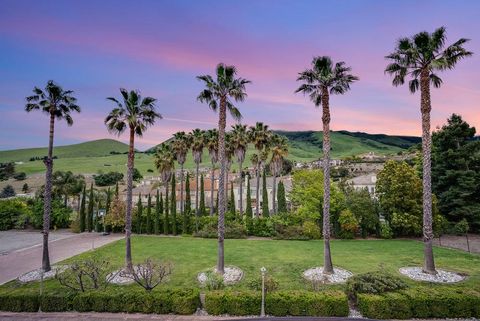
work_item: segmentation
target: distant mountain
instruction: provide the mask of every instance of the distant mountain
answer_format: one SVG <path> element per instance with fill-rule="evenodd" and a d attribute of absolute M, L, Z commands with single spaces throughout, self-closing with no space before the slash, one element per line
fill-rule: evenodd
<path fill-rule="evenodd" d="M 101 139 L 99 140 L 89 141 L 83 143 L 54 147 L 54 155 L 60 158 L 93 157 L 106 156 L 117 153 L 123 153 L 128 152 L 128 145 L 113 139 Z M 33 157 L 39 157 L 41 158 L 47 155 L 48 151 L 47 147 L 35 148 L 0 151 L 0 162 L 21 161 L 27 161 Z"/>

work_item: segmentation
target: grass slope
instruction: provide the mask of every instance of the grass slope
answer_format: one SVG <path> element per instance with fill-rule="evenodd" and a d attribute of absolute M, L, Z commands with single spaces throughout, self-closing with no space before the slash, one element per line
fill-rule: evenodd
<path fill-rule="evenodd" d="M 438 268 L 465 273 L 469 275 L 466 281 L 453 285 L 418 283 L 400 275 L 398 269 L 405 266 L 421 266 L 423 261 L 423 243 L 410 240 L 333 240 L 331 244 L 334 265 L 349 270 L 355 274 L 384 269 L 405 279 L 412 287 L 455 288 L 462 290 L 480 287 L 480 256 L 445 248 L 434 248 L 435 255 Z M 323 249 L 322 241 L 235 240 L 225 240 L 225 256 L 226 264 L 240 267 L 245 273 L 245 277 L 235 288 L 247 288 L 250 281 L 260 277 L 260 267 L 265 266 L 270 274 L 279 282 L 279 289 L 285 290 L 309 288 L 309 284 L 302 280 L 301 273 L 306 269 L 322 265 Z M 134 236 L 132 242 L 132 253 L 134 262 L 140 262 L 149 257 L 174 263 L 174 271 L 166 287 L 197 287 L 196 275 L 200 272 L 216 265 L 217 245 L 216 240 L 178 237 Z M 70 259 L 67 262 L 90 257 L 94 255 L 111 262 L 112 270 L 124 265 L 124 239 Z M 46 287 L 61 287 L 56 280 L 46 281 Z M 332 288 L 342 288 L 344 285 L 328 285 Z M 38 283 L 34 283 L 23 287 L 38 287 Z M 18 286 L 12 282 L 1 287 Z"/>

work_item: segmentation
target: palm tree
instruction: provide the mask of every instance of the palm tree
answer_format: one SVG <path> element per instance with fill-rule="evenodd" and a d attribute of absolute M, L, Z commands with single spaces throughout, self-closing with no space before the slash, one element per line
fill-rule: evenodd
<path fill-rule="evenodd" d="M 225 196 L 226 194 L 225 200 L 226 198 L 225 205 L 225 211 L 227 210 L 228 200 L 227 194 L 229 185 L 229 175 L 232 163 L 232 159 L 234 154 L 234 147 L 232 143 L 232 133 L 230 132 L 226 132 L 225 137 L 225 161 L 226 165 L 225 180 Z"/>
<path fill-rule="evenodd" d="M 232 102 L 241 102 L 246 99 L 245 85 L 251 82 L 242 78 L 235 78 L 237 72 L 235 66 L 228 66 L 221 63 L 216 66 L 216 79 L 209 75 L 199 76 L 196 78 L 204 82 L 206 88 L 200 93 L 197 99 L 201 102 L 207 104 L 214 111 L 219 110 L 219 121 L 218 125 L 219 137 L 219 154 L 220 168 L 218 198 L 219 202 L 218 233 L 218 253 L 217 272 L 224 275 L 224 237 L 225 229 L 224 225 L 225 203 L 225 189 L 224 182 L 226 166 L 225 155 L 225 136 L 226 120 L 227 116 L 226 111 L 228 109 L 233 118 L 238 120 L 241 119 L 241 113 Z"/>
<path fill-rule="evenodd" d="M 250 141 L 254 144 L 254 146 L 258 152 L 258 162 L 256 172 L 256 200 L 257 198 L 256 207 L 256 212 L 255 212 L 257 219 L 259 216 L 259 202 L 260 180 L 260 176 L 263 171 L 263 162 L 266 158 L 264 151 L 267 147 L 271 136 L 271 132 L 268 127 L 268 125 L 265 125 L 261 122 L 256 122 L 255 126 L 251 126 L 249 130 Z"/>
<path fill-rule="evenodd" d="M 73 124 L 72 112 L 80 112 L 80 108 L 76 103 L 76 98 L 72 96 L 73 91 L 69 90 L 65 90 L 57 84 L 50 80 L 47 84 L 44 90 L 34 86 L 33 95 L 26 97 L 25 111 L 30 112 L 36 110 L 40 110 L 50 116 L 48 155 L 44 160 L 46 168 L 46 178 L 44 194 L 43 234 L 43 244 L 42 267 L 43 271 L 47 272 L 51 270 L 48 246 L 48 239 L 49 235 L 52 195 L 52 182 L 53 160 L 53 146 L 54 136 L 55 118 L 59 121 L 66 120 L 68 127 Z"/>
<path fill-rule="evenodd" d="M 283 163 L 284 159 L 288 154 L 288 145 L 287 140 L 285 137 L 274 135 L 274 139 L 272 141 L 271 151 L 272 155 L 270 163 L 270 168 L 273 178 L 273 213 L 277 215 L 276 194 L 277 185 L 276 180 L 277 176 L 281 174 L 283 167 Z"/>
<path fill-rule="evenodd" d="M 412 78 L 409 82 L 409 88 L 412 94 L 420 88 L 421 96 L 420 110 L 422 117 L 422 142 L 423 164 L 423 227 L 424 249 L 424 271 L 431 274 L 436 274 L 432 244 L 433 240 L 432 219 L 431 167 L 431 144 L 430 121 L 431 104 L 430 95 L 430 84 L 439 89 L 443 81 L 435 72 L 453 69 L 458 61 L 473 54 L 472 52 L 466 50 L 463 46 L 469 40 L 462 38 L 445 48 L 446 35 L 444 27 L 440 27 L 432 33 L 421 32 L 410 38 L 399 38 L 395 51 L 385 58 L 392 61 L 385 69 L 386 73 L 393 75 L 393 86 L 403 85 L 407 76 Z"/>
<path fill-rule="evenodd" d="M 210 194 L 211 192 L 210 205 L 210 215 L 213 216 L 215 211 L 214 208 L 214 194 L 215 172 L 215 165 L 218 161 L 218 131 L 215 129 L 211 129 L 206 132 L 206 147 L 207 147 L 212 166 L 211 171 L 211 189 Z"/>
<path fill-rule="evenodd" d="M 181 131 L 174 134 L 174 139 L 172 142 L 172 147 L 177 161 L 180 165 L 180 212 L 182 216 L 184 213 L 184 164 L 186 160 L 186 156 L 188 151 L 190 147 L 190 143 L 189 136 L 185 132 Z"/>
<path fill-rule="evenodd" d="M 166 234 L 168 231 L 168 224 L 169 224 L 167 216 L 168 210 L 169 183 L 172 178 L 172 174 L 175 168 L 175 154 L 171 144 L 167 143 L 163 143 L 158 147 L 154 157 L 154 162 L 157 169 L 159 171 L 161 180 L 165 188 L 165 195 L 166 202 L 165 206 L 166 210 L 166 216 L 164 222 L 164 228 Z"/>
<path fill-rule="evenodd" d="M 121 135 L 128 127 L 129 131 L 129 146 L 127 168 L 127 193 L 126 216 L 125 227 L 126 249 L 126 266 L 129 271 L 132 267 L 131 246 L 131 239 L 130 241 L 132 220 L 131 216 L 132 208 L 132 197 L 134 161 L 134 142 L 135 136 L 142 137 L 147 128 L 153 125 L 158 117 L 160 120 L 162 117 L 155 109 L 155 105 L 156 99 L 151 97 L 142 97 L 139 92 L 133 90 L 129 92 L 121 87 L 120 92 L 122 96 L 123 103 L 112 97 L 106 98 L 115 103 L 116 107 L 108 114 L 104 121 L 109 132 Z"/>
<path fill-rule="evenodd" d="M 360 78 L 349 74 L 351 68 L 346 66 L 344 62 L 337 62 L 335 65 L 329 56 L 322 56 L 320 57 L 314 57 L 312 61 L 312 68 L 299 73 L 297 80 L 304 83 L 294 92 L 302 92 L 309 97 L 316 107 L 322 107 L 323 137 L 323 155 L 324 185 L 323 212 L 324 259 L 324 273 L 330 274 L 333 273 L 333 268 L 330 249 L 330 218 L 329 216 L 330 202 L 330 113 L 329 98 L 331 94 L 345 94 L 350 88 L 350 84 Z"/>
<path fill-rule="evenodd" d="M 199 165 L 202 161 L 203 149 L 205 145 L 205 131 L 201 130 L 197 128 L 192 131 L 189 135 L 189 137 L 191 144 L 192 153 L 196 167 L 196 180 L 195 203 L 196 227 L 198 233 L 198 227 L 199 205 Z"/>
<path fill-rule="evenodd" d="M 250 160 L 254 169 L 256 177 L 256 185 L 257 183 L 256 190 L 256 208 L 255 217 L 258 218 L 259 218 L 259 209 L 258 205 L 259 201 L 259 178 L 260 164 L 260 160 L 258 154 L 255 154 L 255 153 L 251 155 Z M 250 190 L 248 190 L 248 193 L 250 193 Z"/>
<path fill-rule="evenodd" d="M 238 124 L 232 126 L 232 137 L 231 142 L 234 153 L 237 161 L 239 165 L 239 176 L 240 180 L 239 185 L 239 197 L 240 201 L 239 205 L 240 217 L 243 217 L 243 163 L 245 159 L 245 156 L 249 141 L 249 137 L 246 125 Z"/>

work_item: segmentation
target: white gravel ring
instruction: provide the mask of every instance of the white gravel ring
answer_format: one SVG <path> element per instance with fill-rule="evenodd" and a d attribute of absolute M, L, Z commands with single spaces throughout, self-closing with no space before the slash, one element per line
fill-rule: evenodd
<path fill-rule="evenodd" d="M 231 285 L 235 284 L 239 282 L 243 279 L 244 273 L 240 268 L 233 266 L 226 266 L 224 269 L 223 281 L 225 285 Z M 205 272 L 200 272 L 197 276 L 197 280 L 201 285 L 205 285 L 207 281 L 207 273 Z M 208 271 L 212 271 L 217 274 L 217 270 L 215 266 L 214 268 L 209 269 Z"/>
<path fill-rule="evenodd" d="M 437 269 L 437 274 L 433 275 L 434 274 L 425 273 L 421 267 L 405 267 L 398 269 L 401 274 L 406 276 L 413 280 L 418 281 L 423 281 L 435 283 L 456 283 L 465 280 L 466 276 L 458 273 Z"/>
<path fill-rule="evenodd" d="M 42 268 L 40 268 L 26 273 L 18 277 L 17 280 L 22 283 L 26 283 L 30 282 L 39 281 L 42 279 Z M 53 265 L 55 266 L 51 266 L 51 270 L 47 272 L 43 273 L 43 279 L 45 280 L 49 279 L 54 278 L 57 273 L 63 273 L 68 267 L 68 265 Z"/>
<path fill-rule="evenodd" d="M 316 267 L 305 270 L 302 274 L 303 278 L 309 281 L 321 281 L 325 283 L 344 283 L 354 274 L 349 271 L 339 268 L 334 268 L 334 274 L 324 274 L 323 271 L 324 269 L 322 265 L 321 267 Z"/>

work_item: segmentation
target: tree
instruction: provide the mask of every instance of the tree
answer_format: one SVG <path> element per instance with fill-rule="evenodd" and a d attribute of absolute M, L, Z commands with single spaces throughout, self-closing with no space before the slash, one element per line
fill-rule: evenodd
<path fill-rule="evenodd" d="M 94 205 L 95 201 L 94 198 L 93 183 L 91 183 L 88 201 L 88 209 L 86 214 L 87 216 L 87 228 L 88 232 L 92 232 L 93 228 L 93 219 Z"/>
<path fill-rule="evenodd" d="M 436 274 L 433 252 L 433 228 L 432 205 L 431 172 L 431 145 L 430 122 L 431 103 L 430 96 L 430 84 L 439 89 L 443 81 L 435 72 L 454 68 L 457 62 L 466 57 L 471 56 L 472 52 L 467 51 L 463 46 L 469 39 L 462 38 L 445 48 L 446 35 L 444 27 L 440 27 L 432 33 L 421 32 L 410 38 L 401 38 L 398 42 L 394 52 L 385 57 L 392 62 L 386 67 L 385 72 L 393 76 L 392 85 L 397 86 L 403 85 L 406 77 L 413 77 L 409 82 L 410 93 L 414 93 L 420 88 L 421 96 L 420 110 L 422 117 L 422 142 L 423 164 L 423 214 L 424 264 L 423 270 L 427 273 Z"/>
<path fill-rule="evenodd" d="M 215 129 L 211 129 L 206 132 L 205 139 L 205 143 L 208 150 L 209 155 L 211 162 L 212 167 L 211 168 L 211 186 L 210 195 L 211 193 L 210 202 L 210 216 L 213 216 L 215 211 L 214 200 L 215 173 L 215 165 L 218 161 L 218 131 Z"/>
<path fill-rule="evenodd" d="M 133 168 L 133 170 L 132 177 L 133 181 L 140 181 L 143 177 L 143 176 L 137 168 Z"/>
<path fill-rule="evenodd" d="M 247 188 L 246 205 L 246 209 L 245 214 L 247 218 L 248 219 L 253 218 L 253 213 L 251 199 L 250 179 L 250 175 L 248 175 L 247 178 Z"/>
<path fill-rule="evenodd" d="M 143 210 L 143 206 L 141 198 L 141 194 L 140 193 L 138 197 L 137 210 L 137 218 L 136 220 L 137 234 L 141 234 L 142 230 L 142 222 Z"/>
<path fill-rule="evenodd" d="M 22 191 L 25 193 L 29 193 L 28 192 L 30 189 L 28 184 L 26 183 L 24 183 L 22 187 Z"/>
<path fill-rule="evenodd" d="M 202 90 L 197 99 L 201 102 L 207 104 L 214 111 L 219 110 L 218 135 L 219 142 L 218 147 L 220 167 L 218 198 L 219 202 L 218 209 L 218 253 L 217 272 L 224 275 L 224 242 L 225 226 L 224 226 L 226 198 L 225 189 L 225 173 L 226 169 L 225 148 L 225 136 L 226 120 L 227 116 L 226 111 L 228 109 L 233 118 L 239 120 L 242 115 L 233 102 L 241 102 L 246 99 L 245 85 L 251 82 L 242 78 L 235 78 L 237 72 L 235 66 L 228 66 L 221 63 L 216 66 L 216 79 L 209 75 L 198 76 L 197 78 L 204 83 L 206 88 Z"/>
<path fill-rule="evenodd" d="M 0 194 L 0 198 L 5 198 L 14 197 L 16 194 L 14 188 L 10 185 L 6 185 L 2 190 L 2 192 Z"/>
<path fill-rule="evenodd" d="M 267 156 L 265 152 L 268 148 L 269 143 L 271 136 L 271 132 L 267 126 L 260 122 L 257 122 L 255 126 L 250 127 L 249 132 L 249 139 L 253 144 L 255 148 L 259 153 L 252 155 L 251 160 L 253 165 L 255 169 L 256 179 L 256 209 L 255 213 L 257 218 L 259 217 L 260 195 L 260 176 L 264 169 L 263 166 Z"/>
<path fill-rule="evenodd" d="M 299 73 L 297 80 L 303 83 L 295 92 L 301 92 L 308 96 L 316 107 L 322 107 L 323 139 L 323 166 L 324 174 L 323 227 L 324 251 L 324 268 L 323 273 L 329 274 L 333 274 L 333 267 L 330 248 L 330 218 L 329 214 L 330 202 L 330 100 L 330 95 L 335 94 L 345 94 L 350 88 L 351 83 L 358 80 L 358 77 L 349 74 L 351 68 L 346 66 L 344 62 L 337 62 L 335 65 L 329 56 L 322 56 L 320 57 L 314 57 L 312 61 L 312 68 Z"/>
<path fill-rule="evenodd" d="M 100 186 L 110 186 L 116 184 L 118 184 L 119 181 L 123 179 L 124 175 L 122 173 L 110 171 L 110 172 L 106 173 L 102 173 L 94 176 L 95 185 Z"/>
<path fill-rule="evenodd" d="M 278 211 L 280 213 L 287 213 L 287 207 L 285 194 L 285 190 L 284 185 L 282 181 L 281 180 L 278 184 L 278 191 L 277 195 Z"/>
<path fill-rule="evenodd" d="M 198 216 L 200 215 L 199 210 L 199 181 L 200 177 L 199 172 L 199 165 L 202 161 L 203 150 L 205 143 L 205 132 L 197 128 L 192 131 L 189 136 L 191 143 L 192 153 L 196 167 L 195 205 L 196 225 L 196 230 L 198 233 Z"/>
<path fill-rule="evenodd" d="M 123 99 L 123 103 L 112 97 L 106 98 L 118 105 L 109 114 L 105 119 L 105 123 L 109 131 L 118 135 L 122 134 L 128 127 L 129 131 L 129 146 L 127 168 L 127 193 L 126 216 L 125 232 L 126 244 L 126 265 L 128 270 L 132 271 L 131 241 L 132 215 L 132 195 L 133 183 L 134 161 L 135 153 L 134 144 L 135 136 L 142 137 L 147 128 L 153 125 L 157 119 L 163 118 L 155 109 L 155 105 L 156 99 L 151 97 L 142 97 L 139 92 L 133 90 L 129 92 L 122 88 L 120 91 Z"/>
<path fill-rule="evenodd" d="M 185 190 L 186 196 L 184 213 L 183 224 L 184 225 L 183 229 L 183 233 L 189 233 L 190 224 L 191 206 L 190 184 L 190 177 L 189 172 L 187 172 L 186 181 L 186 185 Z"/>
<path fill-rule="evenodd" d="M 161 180 L 165 188 L 165 202 L 164 207 L 165 213 L 163 225 L 165 234 L 169 234 L 169 192 L 168 194 L 169 187 L 169 183 L 172 177 L 172 174 L 174 170 L 174 154 L 170 144 L 166 143 L 162 143 L 157 150 L 154 159 L 155 165 L 160 174 Z"/>
<path fill-rule="evenodd" d="M 86 228 L 86 214 L 85 210 L 86 204 L 86 186 L 84 185 L 81 202 L 79 217 L 80 215 L 80 232 L 85 232 Z"/>
<path fill-rule="evenodd" d="M 177 235 L 177 229 L 176 210 L 176 184 L 175 175 L 172 175 L 171 182 L 171 200 L 170 204 L 171 208 L 170 212 L 172 217 L 172 231 L 173 235 Z"/>
<path fill-rule="evenodd" d="M 151 228 L 151 206 L 152 208 L 151 200 L 151 196 L 149 193 L 148 198 L 147 204 L 146 221 L 146 234 L 151 234 L 152 229 Z"/>
<path fill-rule="evenodd" d="M 375 201 L 372 196 L 366 188 L 357 190 L 350 186 L 347 186 L 344 191 L 345 194 L 347 207 L 354 216 L 358 223 L 362 237 L 366 237 L 376 233 L 380 223 L 379 218 L 378 207 Z"/>
<path fill-rule="evenodd" d="M 231 214 L 233 218 L 234 216 L 235 218 L 236 211 L 235 200 L 233 186 L 233 182 L 231 182 L 230 187 L 230 200 L 229 205 L 230 203 L 229 210 Z"/>
<path fill-rule="evenodd" d="M 40 110 L 49 115 L 50 120 L 49 133 L 48 156 L 43 160 L 46 167 L 46 180 L 44 194 L 43 237 L 43 244 L 42 267 L 43 271 L 47 272 L 51 270 L 48 247 L 48 240 L 50 225 L 50 217 L 52 210 L 52 182 L 53 160 L 53 148 L 55 121 L 65 120 L 68 126 L 73 125 L 73 119 L 71 115 L 72 112 L 80 112 L 80 108 L 76 103 L 76 99 L 73 95 L 73 91 L 69 90 L 65 90 L 51 80 L 49 80 L 44 90 L 34 86 L 33 95 L 26 97 L 25 111 L 30 112 L 36 110 Z"/>
<path fill-rule="evenodd" d="M 237 161 L 239 165 L 239 176 L 240 180 L 239 185 L 239 207 L 240 217 L 244 216 L 243 215 L 243 163 L 245 159 L 245 156 L 249 141 L 249 136 L 246 125 L 238 124 L 232 126 L 232 139 L 231 141 L 235 156 Z"/>
<path fill-rule="evenodd" d="M 267 185 L 266 172 L 267 171 L 263 170 L 262 183 L 262 216 L 265 217 L 269 216 L 269 207 L 268 194 Z"/>
<path fill-rule="evenodd" d="M 206 214 L 205 200 L 205 196 L 204 179 L 203 174 L 201 174 L 200 185 L 200 197 L 199 214 L 202 216 Z"/>
<path fill-rule="evenodd" d="M 180 213 L 184 216 L 184 165 L 186 158 L 187 153 L 190 148 L 190 139 L 189 135 L 182 131 L 183 132 L 178 132 L 174 134 L 174 139 L 172 142 L 172 148 L 175 154 L 176 159 L 180 166 Z"/>
<path fill-rule="evenodd" d="M 439 210 L 450 222 L 459 222 L 465 218 L 474 231 L 480 231 L 480 204 L 479 200 L 480 190 L 480 149 L 480 140 L 475 140 L 476 129 L 463 120 L 460 115 L 453 114 L 442 128 L 432 134 L 432 190 L 438 198 Z"/>
<path fill-rule="evenodd" d="M 75 175 L 70 171 L 55 171 L 52 176 L 52 180 L 53 194 L 59 197 L 63 197 L 64 205 L 66 208 L 69 196 L 74 195 L 79 195 L 83 188 L 85 184 L 85 178 L 81 175 Z"/>
<path fill-rule="evenodd" d="M 160 232 L 160 216 L 163 211 L 161 207 L 163 207 L 163 204 L 161 204 L 161 197 L 159 193 L 159 191 L 157 188 L 156 199 L 156 208 L 155 215 L 154 232 L 157 236 Z"/>
<path fill-rule="evenodd" d="M 272 155 L 270 163 L 270 170 L 272 174 L 273 178 L 273 196 L 272 200 L 273 204 L 273 213 L 277 214 L 276 194 L 277 182 L 277 176 L 281 175 L 283 169 L 284 159 L 288 154 L 288 143 L 286 138 L 277 135 L 273 135 L 272 144 L 271 149 Z"/>

